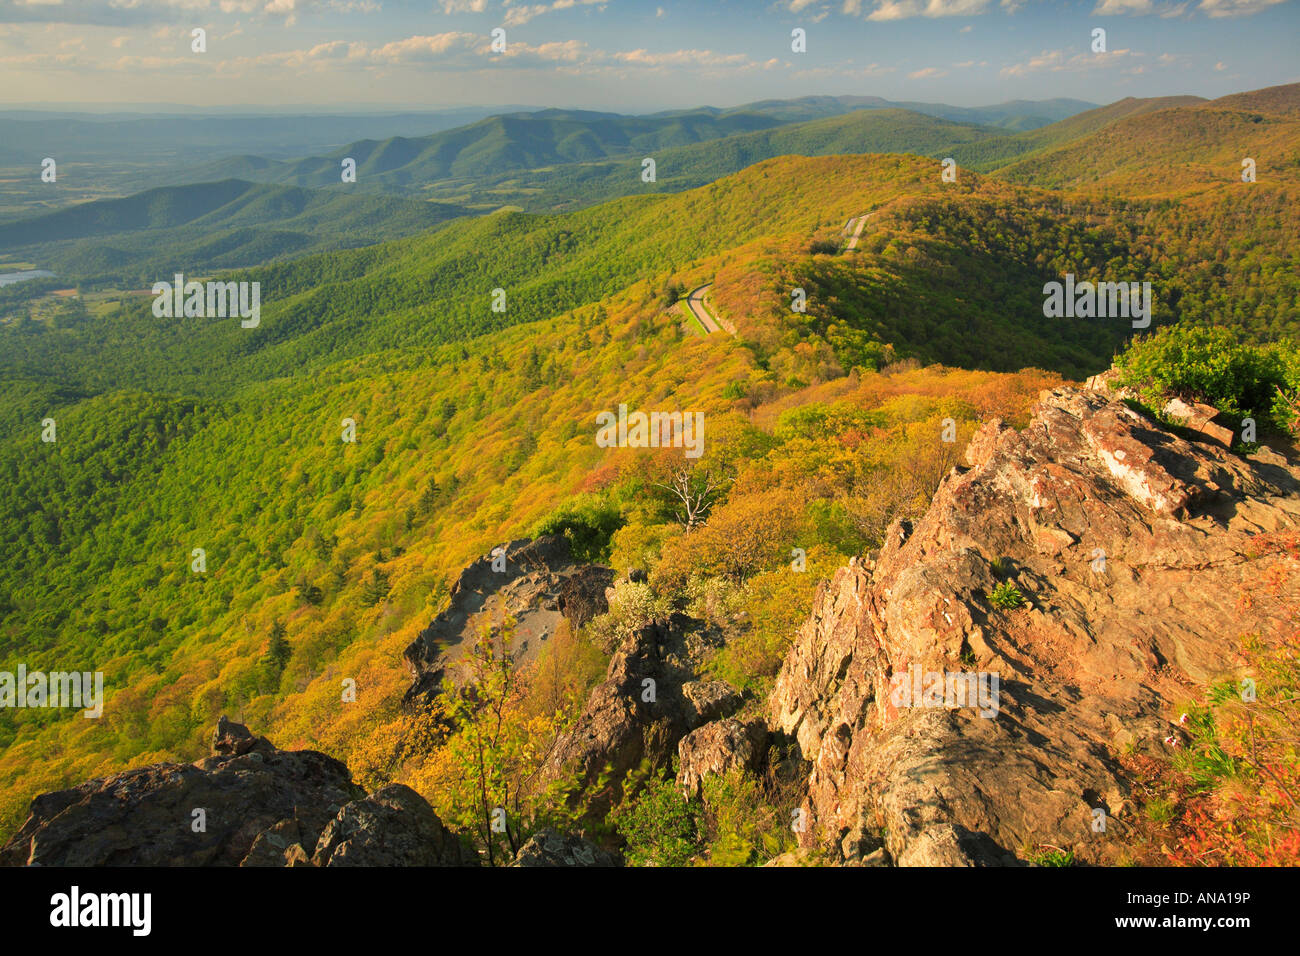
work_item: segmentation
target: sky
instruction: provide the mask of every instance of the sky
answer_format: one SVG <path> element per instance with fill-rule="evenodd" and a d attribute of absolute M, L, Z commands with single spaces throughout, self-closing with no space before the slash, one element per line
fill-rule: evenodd
<path fill-rule="evenodd" d="M 851 94 L 972 106 L 1022 99 L 1074 98 L 1104 104 L 1124 97 L 1193 94 L 1207 97 L 1300 81 L 1300 0 L 599 0 L 0 0 L 0 105 L 128 108 L 141 104 L 173 104 L 194 110 L 230 106 L 341 111 L 354 107 L 406 109 L 511 104 L 639 112 L 819 94 Z M 1105 52 L 1094 52 L 1094 29 L 1105 29 Z M 195 28 L 205 30 L 205 51 L 192 49 Z M 795 29 L 805 31 L 805 51 L 793 51 Z M 492 30 L 504 30 L 504 50 L 493 50 Z"/>

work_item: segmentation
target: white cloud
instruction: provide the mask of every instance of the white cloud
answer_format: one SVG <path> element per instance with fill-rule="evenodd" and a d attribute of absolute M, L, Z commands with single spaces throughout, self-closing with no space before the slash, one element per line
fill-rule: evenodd
<path fill-rule="evenodd" d="M 1123 15 L 1127 14 L 1142 15 L 1151 13 L 1156 5 L 1152 0 L 1100 0 L 1092 11 L 1094 15 Z"/>
<path fill-rule="evenodd" d="M 323 43 L 307 49 L 269 53 L 225 62 L 222 68 L 236 73 L 251 67 L 279 67 L 297 70 L 335 71 L 343 68 L 376 69 L 407 65 L 439 70 L 484 70 L 504 68 L 523 69 L 543 68 L 573 71 L 675 69 L 753 69 L 771 66 L 753 61 L 746 54 L 728 54 L 705 49 L 608 51 L 591 47 L 581 40 L 554 41 L 534 45 L 518 40 L 510 41 L 503 53 L 492 53 L 490 39 L 484 34 L 454 31 L 439 34 L 413 36 L 379 45 L 340 40 Z"/>
<path fill-rule="evenodd" d="M 927 67 L 912 72 L 908 74 L 908 79 L 929 79 L 942 77 L 947 75 L 947 71 L 934 67 Z"/>
<path fill-rule="evenodd" d="M 1143 55 L 1127 48 L 1103 53 L 1081 53 L 1067 57 L 1063 50 L 1045 51 L 1025 62 L 1003 67 L 1000 71 L 1001 75 L 1017 77 L 1040 71 L 1059 72 L 1081 72 L 1099 69 L 1117 69 Z"/>
<path fill-rule="evenodd" d="M 874 8 L 867 16 L 868 21 L 889 21 L 917 17 L 936 18 L 952 16 L 969 16 L 982 14 L 986 12 L 992 0 L 873 0 Z"/>
<path fill-rule="evenodd" d="M 507 26 L 515 26 L 525 24 L 536 17 L 549 12 L 551 8 L 545 4 L 534 5 L 511 6 L 505 12 L 504 22 Z"/>
<path fill-rule="evenodd" d="M 876 63 L 872 63 L 866 66 L 857 68 L 838 68 L 820 67 L 797 70 L 790 75 L 792 79 L 799 79 L 820 80 L 828 78 L 843 79 L 867 79 L 884 76 L 896 72 L 897 68 Z"/>
<path fill-rule="evenodd" d="M 749 65 L 751 61 L 745 54 L 721 54 L 708 50 L 692 50 L 652 53 L 642 50 L 611 53 L 609 58 L 615 62 L 648 67 L 675 66 L 691 66 L 708 67 Z"/>
<path fill-rule="evenodd" d="M 99 25 L 121 28 L 135 25 L 177 21 L 179 17 L 215 13 L 230 15 L 258 15 L 281 20 L 291 26 L 299 14 L 312 9 L 330 10 L 337 13 L 374 12 L 381 9 L 380 0 L 0 0 L 0 21 L 73 23 Z M 444 3 L 486 3 L 486 0 L 443 0 Z"/>
<path fill-rule="evenodd" d="M 603 8 L 609 0 L 553 0 L 549 3 L 532 4 L 519 2 L 519 0 L 504 0 L 506 11 L 504 21 L 507 25 L 522 25 L 539 16 L 549 13 L 584 6 L 599 6 Z"/>
<path fill-rule="evenodd" d="M 1181 16 L 1187 9 L 1189 3 L 1159 2 L 1152 0 L 1099 0 L 1093 11 L 1093 15 L 1106 16 L 1119 16 L 1123 15 L 1142 16 L 1156 15 L 1166 19 Z"/>
<path fill-rule="evenodd" d="M 1247 16 L 1280 4 L 1286 0 L 1202 0 L 1197 9 L 1205 12 L 1209 16 L 1214 18 L 1242 16 Z"/>

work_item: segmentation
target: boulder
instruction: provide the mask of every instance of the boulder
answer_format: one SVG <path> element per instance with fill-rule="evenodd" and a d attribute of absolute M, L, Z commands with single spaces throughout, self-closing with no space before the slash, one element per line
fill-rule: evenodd
<path fill-rule="evenodd" d="M 1167 402 L 1163 409 L 1164 414 L 1181 426 L 1225 448 L 1230 448 L 1234 441 L 1234 433 L 1229 429 L 1213 423 L 1219 413 L 1218 409 L 1202 403 L 1188 403 L 1177 397 Z"/>
<path fill-rule="evenodd" d="M 215 756 L 239 756 L 253 751 L 268 752 L 275 749 L 266 738 L 252 734 L 244 725 L 232 722 L 224 714 L 219 719 L 213 734 L 210 753 Z"/>
<path fill-rule="evenodd" d="M 561 833 L 548 827 L 536 833 L 520 848 L 512 865 L 518 867 L 615 867 L 623 865 L 621 859 L 616 855 L 602 849 L 579 837 Z"/>
<path fill-rule="evenodd" d="M 768 733 L 766 726 L 761 719 L 742 720 L 730 718 L 709 723 L 684 736 L 678 746 L 679 766 L 677 782 L 688 794 L 699 794 L 704 776 L 711 774 L 724 774 L 735 768 L 753 770 L 757 769 L 766 750 Z"/>
<path fill-rule="evenodd" d="M 700 634 L 703 623 L 678 613 L 666 620 L 653 622 L 627 638 L 612 657 L 604 681 L 594 689 L 573 729 L 558 740 L 543 770 L 543 782 L 574 782 L 589 789 L 604 776 L 606 784 L 585 794 L 588 814 L 601 819 L 617 799 L 625 774 L 646 762 L 652 770 L 668 767 L 683 736 L 712 719 L 728 715 L 741 704 L 740 696 L 724 682 L 697 682 L 695 673 L 710 642 Z"/>
<path fill-rule="evenodd" d="M 476 861 L 453 834 L 445 828 L 425 799 L 406 785 L 390 784 L 372 794 L 347 804 L 325 828 L 317 844 L 311 863 L 318 866 L 455 866 L 476 865 Z"/>
<path fill-rule="evenodd" d="M 241 862 L 240 866 L 281 867 L 290 865 L 289 860 L 301 853 L 305 858 L 305 853 L 301 846 L 301 833 L 297 820 L 293 818 L 286 818 L 263 831 L 255 839 L 248 853 Z"/>

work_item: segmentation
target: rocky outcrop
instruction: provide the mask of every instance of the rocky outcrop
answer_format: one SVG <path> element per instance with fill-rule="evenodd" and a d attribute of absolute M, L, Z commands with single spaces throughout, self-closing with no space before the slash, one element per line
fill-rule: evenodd
<path fill-rule="evenodd" d="M 700 793 L 703 779 L 710 774 L 724 774 L 733 769 L 757 770 L 766 749 L 768 733 L 764 722 L 759 719 L 742 720 L 729 718 L 709 723 L 693 731 L 681 739 L 678 746 L 679 765 L 677 782 L 687 794 L 696 795 Z"/>
<path fill-rule="evenodd" d="M 566 538 L 557 535 L 509 542 L 498 554 L 487 554 L 465 568 L 451 590 L 449 606 L 434 619 L 404 651 L 404 659 L 414 683 L 404 698 L 407 708 L 418 707 L 437 692 L 444 678 L 459 679 L 458 661 L 482 628 L 499 628 L 507 618 L 515 621 L 509 653 L 517 663 L 533 659 L 565 618 L 575 628 L 609 609 L 605 593 L 615 577 L 611 568 L 574 561 Z"/>
<path fill-rule="evenodd" d="M 317 844 L 312 863 L 318 866 L 459 866 L 473 863 L 457 838 L 445 828 L 424 798 L 410 788 L 400 784 L 390 784 L 370 795 L 346 805 L 326 827 Z"/>
<path fill-rule="evenodd" d="M 237 865 L 247 857 L 260 836 L 267 835 L 257 857 L 265 861 L 272 838 L 280 839 L 292 822 L 297 844 L 313 847 L 319 834 L 342 806 L 362 794 L 343 763 L 316 751 L 282 751 L 223 717 L 214 736 L 212 755 L 193 764 L 165 763 L 130 770 L 34 798 L 28 819 L 0 851 L 0 862 L 9 865 Z"/>
<path fill-rule="evenodd" d="M 213 735 L 212 755 L 193 764 L 158 764 L 90 781 L 76 788 L 38 795 L 23 826 L 0 850 L 0 864 L 59 866 L 233 866 L 360 865 L 413 866 L 474 864 L 455 837 L 445 829 L 423 797 L 403 785 L 390 785 L 369 796 L 352 782 L 346 765 L 316 751 L 284 751 L 222 716 Z"/>
<path fill-rule="evenodd" d="M 512 866 L 528 868 L 539 867 L 615 867 L 623 865 L 621 859 L 615 854 L 602 849 L 579 837 L 565 834 L 548 828 L 535 833 L 519 850 Z"/>
<path fill-rule="evenodd" d="M 1240 634 L 1275 631 L 1300 575 L 1288 576 L 1287 593 L 1252 599 L 1261 585 L 1252 536 L 1300 527 L 1300 470 L 1267 448 L 1245 459 L 1211 444 L 1179 438 L 1106 392 L 1063 388 L 1044 393 L 1023 433 L 991 421 L 967 448 L 968 465 L 944 479 L 927 514 L 914 525 L 895 523 L 878 557 L 842 568 L 821 591 L 780 672 L 769 702 L 769 727 L 810 760 L 801 844 L 847 862 L 886 857 L 901 865 L 980 865 L 1021 863 L 1044 845 L 1071 848 L 1079 861 L 1112 862 L 1132 809 L 1122 753 L 1163 748 L 1172 706 L 1211 678 L 1234 674 Z M 1019 590 L 1025 605 L 989 599 L 997 587 Z M 1108 823 L 1103 833 L 1093 830 L 1099 809 Z"/>
<path fill-rule="evenodd" d="M 624 775 L 646 763 L 652 771 L 668 767 L 682 737 L 706 723 L 734 712 L 741 704 L 740 694 L 722 681 L 698 682 L 695 674 L 713 638 L 700 622 L 679 613 L 666 620 L 653 622 L 627 638 L 611 658 L 605 680 L 593 690 L 573 730 L 558 740 L 543 771 L 547 782 L 574 782 L 589 789 L 603 778 L 605 785 L 587 791 L 585 798 L 589 815 L 600 819 L 617 798 Z"/>

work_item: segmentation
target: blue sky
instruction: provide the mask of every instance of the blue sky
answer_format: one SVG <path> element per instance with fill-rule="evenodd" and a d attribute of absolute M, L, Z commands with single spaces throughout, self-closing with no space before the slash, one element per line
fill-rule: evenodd
<path fill-rule="evenodd" d="M 1125 97 L 1189 93 L 1208 97 L 1300 80 L 1300 0 L 708 0 L 121 0 L 0 0 L 0 101 L 6 104 L 173 103 L 196 107 L 292 104 L 339 110 L 358 104 L 403 108 L 521 104 L 641 111 L 821 94 L 856 94 L 967 105 L 1064 96 L 1104 103 Z M 207 30 L 207 52 L 191 52 L 192 28 Z M 806 30 L 807 52 L 791 52 L 791 30 Z M 490 50 L 490 30 L 505 29 L 505 53 Z M 1092 51 L 1092 30 L 1106 29 L 1106 53 Z"/>

